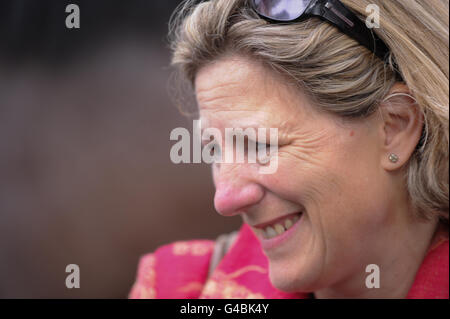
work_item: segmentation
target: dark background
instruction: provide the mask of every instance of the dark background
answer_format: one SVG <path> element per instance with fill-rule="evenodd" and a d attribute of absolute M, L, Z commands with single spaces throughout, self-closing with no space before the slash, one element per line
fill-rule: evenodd
<path fill-rule="evenodd" d="M 177 127 L 185 127 L 192 132 L 192 119 L 181 115 L 171 98 L 177 84 L 172 81 L 167 36 L 169 18 L 179 1 L 171 0 L 0 0 L 0 298 L 126 298 L 134 281 L 139 256 L 171 241 L 198 238 L 214 238 L 221 233 L 237 229 L 241 218 L 224 218 L 215 213 L 213 206 L 214 191 L 209 166 L 202 164 L 172 164 L 168 153 L 174 142 L 169 140 L 170 131 Z M 80 265 L 81 289 L 66 289 L 65 266 L 72 263 Z M 81 29 L 67 29 L 65 8 L 68 3 L 78 4 L 81 12 Z M 193 106 L 188 98 L 185 106 Z"/>

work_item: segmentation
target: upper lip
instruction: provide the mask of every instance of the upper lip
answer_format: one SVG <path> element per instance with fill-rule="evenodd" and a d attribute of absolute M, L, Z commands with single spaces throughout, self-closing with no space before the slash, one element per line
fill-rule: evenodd
<path fill-rule="evenodd" d="M 269 221 L 254 225 L 252 225 L 252 227 L 260 229 L 263 229 L 270 225 L 277 223 L 279 221 L 291 216 L 293 216 L 297 214 L 302 213 L 302 211 L 299 211 L 292 213 L 281 216 L 276 218 Z"/>

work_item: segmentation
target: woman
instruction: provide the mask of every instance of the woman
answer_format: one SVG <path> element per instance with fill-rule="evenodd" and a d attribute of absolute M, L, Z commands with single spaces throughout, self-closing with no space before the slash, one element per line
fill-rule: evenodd
<path fill-rule="evenodd" d="M 205 240 L 179 242 L 164 246 L 141 259 L 136 282 L 130 294 L 134 298 L 448 298 L 448 95 L 448 0 L 402 0 L 282 1 L 211 0 L 198 3 L 187 1 L 180 6 L 172 27 L 173 64 L 191 83 L 195 91 L 200 116 L 208 125 L 219 129 L 252 126 L 278 129 L 277 171 L 272 174 L 261 174 L 258 169 L 261 163 L 213 163 L 213 177 L 216 189 L 214 201 L 216 210 L 224 216 L 241 215 L 244 223 L 231 247 L 216 266 L 215 242 Z M 369 29 L 366 18 L 374 7 L 379 13 L 379 28 Z"/>

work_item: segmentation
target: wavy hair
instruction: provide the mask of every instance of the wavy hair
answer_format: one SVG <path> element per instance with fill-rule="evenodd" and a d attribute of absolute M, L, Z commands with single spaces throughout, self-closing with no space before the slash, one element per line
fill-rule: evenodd
<path fill-rule="evenodd" d="M 406 184 L 412 203 L 422 217 L 429 218 L 438 215 L 448 223 L 449 197 L 449 6 L 448 0 L 340 0 L 348 7 L 353 10 L 360 19 L 366 20 L 366 7 L 370 4 L 376 4 L 380 9 L 380 27 L 373 30 L 391 49 L 387 63 L 383 62 L 367 49 L 332 25 L 314 17 L 297 23 L 285 24 L 272 24 L 258 17 L 246 0 L 213 0 L 201 2 L 188 0 L 181 3 L 172 17 L 169 30 L 171 48 L 173 53 L 172 64 L 193 87 L 196 73 L 203 66 L 228 54 L 244 54 L 258 60 L 271 69 L 286 76 L 313 100 L 315 107 L 335 114 L 344 119 L 362 119 L 376 112 L 380 103 L 389 99 L 388 92 L 399 79 L 396 72 L 401 75 L 402 80 L 408 87 L 424 117 L 424 125 L 422 137 L 408 163 Z"/>

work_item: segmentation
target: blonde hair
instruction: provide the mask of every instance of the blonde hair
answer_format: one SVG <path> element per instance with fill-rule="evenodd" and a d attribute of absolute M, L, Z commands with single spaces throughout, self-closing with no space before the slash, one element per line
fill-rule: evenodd
<path fill-rule="evenodd" d="M 272 24 L 258 17 L 249 5 L 249 0 L 209 0 L 196 5 L 194 1 L 186 0 L 180 5 L 170 23 L 171 47 L 173 51 L 172 63 L 193 86 L 196 73 L 201 67 L 230 53 L 248 55 L 260 61 L 269 68 L 286 76 L 309 96 L 318 108 L 338 115 L 342 118 L 355 119 L 367 117 L 375 112 L 382 101 L 388 98 L 387 93 L 399 79 L 395 71 L 399 72 L 424 116 L 424 128 L 422 137 L 408 164 L 407 175 L 407 186 L 412 203 L 422 217 L 430 217 L 438 215 L 448 222 L 449 186 L 448 172 L 449 148 L 449 30 L 448 1 L 444 0 L 340 0 L 364 21 L 368 4 L 376 4 L 380 10 L 380 28 L 373 30 L 392 49 L 387 63 L 383 62 L 356 41 L 339 31 L 332 25 L 317 18 L 310 18 L 297 23 L 285 24 Z"/>

